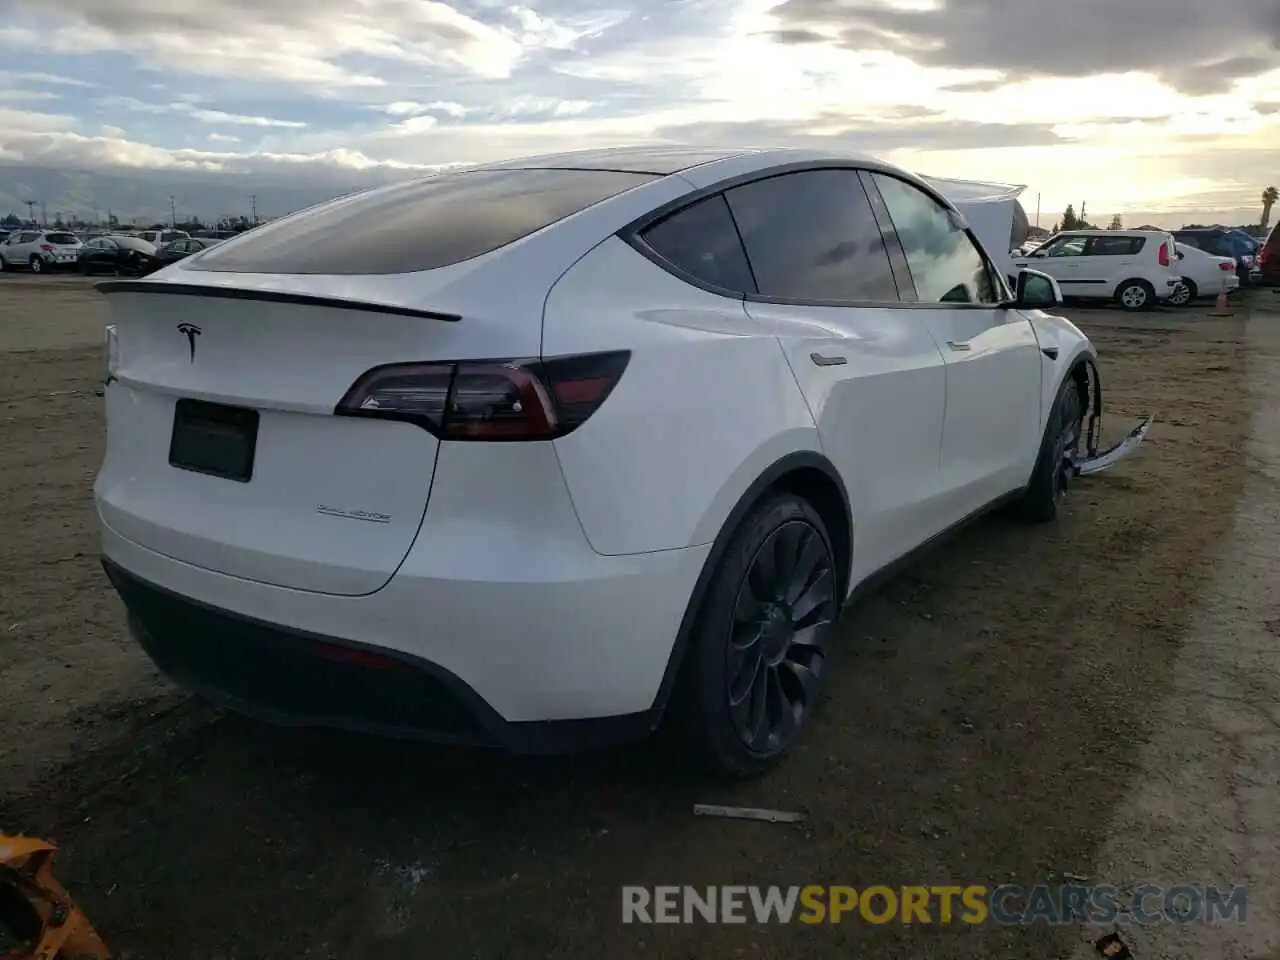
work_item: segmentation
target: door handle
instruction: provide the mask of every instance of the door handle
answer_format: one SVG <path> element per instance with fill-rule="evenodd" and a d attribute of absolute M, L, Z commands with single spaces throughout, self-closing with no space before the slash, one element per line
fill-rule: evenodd
<path fill-rule="evenodd" d="M 971 351 L 971 344 L 967 342 L 960 342 L 948 340 L 947 345 L 951 350 L 963 352 L 964 351 Z"/>
<path fill-rule="evenodd" d="M 828 366 L 843 365 L 847 363 L 847 358 L 841 355 L 828 355 L 816 352 L 814 352 L 809 355 L 811 360 L 815 365 L 822 366 Z"/>

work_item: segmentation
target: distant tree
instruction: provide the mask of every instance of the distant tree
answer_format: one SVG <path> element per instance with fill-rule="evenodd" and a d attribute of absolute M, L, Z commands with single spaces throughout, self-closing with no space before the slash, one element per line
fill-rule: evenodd
<path fill-rule="evenodd" d="M 1050 231 L 1051 235 L 1056 234 L 1060 232 L 1060 228 L 1059 224 L 1055 222 L 1053 226 Z"/>
<path fill-rule="evenodd" d="M 1262 204 L 1262 214 L 1260 222 L 1261 229 L 1265 231 L 1269 223 L 1272 209 L 1275 204 L 1280 198 L 1280 193 L 1275 186 L 1269 186 L 1264 189 L 1261 196 Z"/>
<path fill-rule="evenodd" d="M 11 212 L 1 219 L 0 220 L 0 226 L 7 228 L 17 228 L 22 226 L 22 220 Z"/>
<path fill-rule="evenodd" d="M 1072 230 L 1077 229 L 1078 221 L 1073 204 L 1068 204 L 1062 217 L 1061 224 L 1063 230 Z"/>
<path fill-rule="evenodd" d="M 1113 217 L 1108 229 L 1111 230 L 1122 230 L 1123 228 L 1121 217 L 1118 213 Z"/>

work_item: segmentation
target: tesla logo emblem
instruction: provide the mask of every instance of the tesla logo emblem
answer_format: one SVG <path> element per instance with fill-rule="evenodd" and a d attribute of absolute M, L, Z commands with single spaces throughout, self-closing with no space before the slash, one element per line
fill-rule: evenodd
<path fill-rule="evenodd" d="M 201 328 L 195 325 L 188 323 L 182 323 L 177 326 L 177 330 L 186 337 L 189 345 L 190 360 L 194 363 L 194 356 L 196 343 L 196 339 L 201 335 Z"/>

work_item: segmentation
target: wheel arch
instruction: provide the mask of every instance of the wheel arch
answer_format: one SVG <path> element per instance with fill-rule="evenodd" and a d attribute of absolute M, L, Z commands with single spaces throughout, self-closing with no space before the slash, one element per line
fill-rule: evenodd
<path fill-rule="evenodd" d="M 775 460 L 761 472 L 740 496 L 720 526 L 692 591 L 677 633 L 659 689 L 651 709 L 655 727 L 668 706 L 684 661 L 705 595 L 733 535 L 751 510 L 768 496 L 782 492 L 791 493 L 808 501 L 824 520 L 841 577 L 837 595 L 843 600 L 848 591 L 852 567 L 853 531 L 853 513 L 848 493 L 837 469 L 825 455 L 817 451 L 803 450 L 789 453 Z"/>
<path fill-rule="evenodd" d="M 1101 379 L 1095 354 L 1088 350 L 1082 350 L 1066 363 L 1066 372 L 1054 387 L 1054 397 L 1068 380 L 1074 381 L 1080 398 L 1082 415 L 1086 419 L 1087 428 L 1085 438 L 1087 452 L 1092 456 L 1096 451 L 1101 425 L 1103 396 Z"/>

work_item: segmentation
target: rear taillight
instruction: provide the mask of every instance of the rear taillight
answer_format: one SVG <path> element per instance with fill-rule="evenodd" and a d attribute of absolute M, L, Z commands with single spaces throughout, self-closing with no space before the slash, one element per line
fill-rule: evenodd
<path fill-rule="evenodd" d="M 1235 265 L 1231 262 L 1224 261 L 1219 263 L 1219 269 L 1224 272 L 1235 272 Z"/>
<path fill-rule="evenodd" d="M 1158 261 L 1161 266 L 1166 267 L 1171 265 L 1170 253 L 1169 248 L 1169 244 L 1166 242 L 1160 245 L 1158 253 Z"/>
<path fill-rule="evenodd" d="M 1270 248 L 1264 247 L 1258 255 L 1258 264 L 1261 266 L 1266 266 L 1270 258 Z"/>
<path fill-rule="evenodd" d="M 54 252 L 54 246 L 47 244 L 41 244 L 39 249 L 43 252 L 48 253 Z"/>
<path fill-rule="evenodd" d="M 566 435 L 587 420 L 603 403 L 617 383 L 631 358 L 628 350 L 536 360 L 532 359 L 390 364 L 370 369 L 354 383 L 335 410 L 336 415 L 406 421 L 422 427 L 441 439 L 484 441 L 547 440 Z"/>

